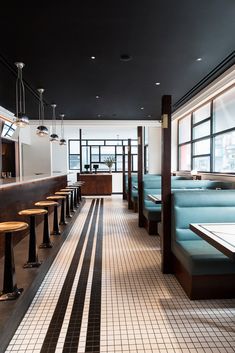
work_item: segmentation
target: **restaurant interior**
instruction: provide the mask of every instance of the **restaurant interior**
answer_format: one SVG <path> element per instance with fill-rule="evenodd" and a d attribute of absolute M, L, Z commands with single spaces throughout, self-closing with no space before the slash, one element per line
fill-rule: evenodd
<path fill-rule="evenodd" d="M 125 1 L 52 2 L 3 4 L 0 15 L 1 42 L 0 59 L 0 352 L 65 353 L 136 353 L 225 353 L 235 352 L 235 55 L 233 34 L 235 30 L 235 5 L 233 1 L 199 0 L 194 2 L 169 0 Z"/>

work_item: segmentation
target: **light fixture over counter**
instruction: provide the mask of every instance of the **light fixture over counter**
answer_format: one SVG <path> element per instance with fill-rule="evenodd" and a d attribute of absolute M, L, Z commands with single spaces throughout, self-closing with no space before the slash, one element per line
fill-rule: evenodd
<path fill-rule="evenodd" d="M 61 138 L 59 142 L 60 145 L 66 145 L 66 140 L 64 138 L 64 122 L 63 120 L 65 115 L 64 114 L 60 114 L 61 120 Z"/>
<path fill-rule="evenodd" d="M 43 94 L 44 90 L 43 88 L 39 88 L 38 90 L 39 94 L 39 126 L 37 128 L 36 134 L 40 137 L 44 137 L 48 135 L 48 129 L 45 125 L 44 127 L 44 111 Z"/>
<path fill-rule="evenodd" d="M 14 122 L 17 126 L 22 127 L 24 127 L 29 124 L 29 120 L 27 116 L 25 114 L 25 92 L 24 85 L 22 77 L 22 70 L 25 65 L 21 62 L 16 62 L 15 64 L 18 70 L 16 84 L 16 112 Z"/>
<path fill-rule="evenodd" d="M 55 112 L 56 104 L 52 104 L 51 106 L 53 110 L 52 121 L 52 134 L 50 136 L 50 141 L 53 142 L 57 142 L 59 139 L 58 135 L 56 133 L 56 116 Z"/>

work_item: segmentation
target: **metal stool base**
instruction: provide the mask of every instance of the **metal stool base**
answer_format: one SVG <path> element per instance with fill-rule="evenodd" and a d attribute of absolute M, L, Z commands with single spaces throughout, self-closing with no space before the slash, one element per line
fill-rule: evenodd
<path fill-rule="evenodd" d="M 17 299 L 23 291 L 23 288 L 16 288 L 13 292 L 9 293 L 6 293 L 0 292 L 0 301 L 8 301 Z"/>
<path fill-rule="evenodd" d="M 54 245 L 50 242 L 51 243 L 43 243 L 39 245 L 39 248 L 42 248 L 40 249 L 45 248 L 52 248 L 53 246 Z"/>
<path fill-rule="evenodd" d="M 61 235 L 61 232 L 59 231 L 53 231 L 52 230 L 51 235 Z"/>
<path fill-rule="evenodd" d="M 36 261 L 38 262 L 28 262 L 23 265 L 23 268 L 34 268 L 38 267 L 43 263 L 40 261 Z"/>

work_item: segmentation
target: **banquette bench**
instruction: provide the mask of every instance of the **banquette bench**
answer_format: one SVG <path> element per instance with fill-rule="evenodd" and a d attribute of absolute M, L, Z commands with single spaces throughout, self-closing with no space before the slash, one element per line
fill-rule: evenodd
<path fill-rule="evenodd" d="M 173 255 L 173 266 L 175 275 L 190 299 L 228 298 L 235 297 L 235 263 L 189 229 L 189 223 L 218 223 L 235 222 L 235 190 L 204 190 L 206 191 L 195 190 L 193 193 L 188 191 L 174 191 L 172 194 L 172 220 L 171 247 Z"/>
<path fill-rule="evenodd" d="M 157 228 L 159 223 L 161 219 L 161 205 L 157 205 L 148 199 L 149 194 L 161 195 L 161 179 L 156 180 L 143 180 L 143 191 L 144 195 L 143 200 L 143 213 L 145 217 L 146 221 L 146 229 L 150 235 L 157 234 L 158 232 Z M 171 185 L 172 191 L 177 190 L 188 190 L 195 191 L 198 189 L 206 190 L 204 189 L 218 189 L 216 188 L 225 189 L 231 189 L 234 185 L 230 182 L 217 181 L 203 180 L 186 180 L 172 179 Z"/>

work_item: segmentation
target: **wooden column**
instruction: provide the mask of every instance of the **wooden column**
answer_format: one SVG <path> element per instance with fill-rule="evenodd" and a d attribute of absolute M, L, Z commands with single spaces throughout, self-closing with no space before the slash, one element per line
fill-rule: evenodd
<path fill-rule="evenodd" d="M 122 149 L 122 168 L 123 174 L 122 172 L 123 188 L 123 199 L 125 200 L 127 199 L 126 190 L 126 173 L 125 166 L 126 168 L 125 161 L 125 147 L 123 144 Z"/>
<path fill-rule="evenodd" d="M 131 139 L 128 139 L 128 193 L 127 197 L 128 203 L 128 209 L 131 209 L 132 207 L 131 192 L 132 188 L 131 171 L 131 165 L 132 167 L 131 158 Z"/>
<path fill-rule="evenodd" d="M 161 160 L 162 166 L 162 212 L 161 216 L 162 224 L 161 240 L 162 252 L 162 260 L 161 267 L 163 273 L 172 273 L 172 264 L 171 241 L 171 95 L 164 95 L 162 98 L 162 156 Z"/>
<path fill-rule="evenodd" d="M 139 227 L 144 227 L 145 223 L 145 219 L 143 213 L 143 144 L 144 140 L 143 135 L 143 128 L 142 126 L 138 126 L 137 130 L 138 138 L 138 210 L 139 214 L 138 221 Z"/>
<path fill-rule="evenodd" d="M 82 129 L 79 129 L 79 136 L 80 150 L 80 173 L 82 173 Z"/>

